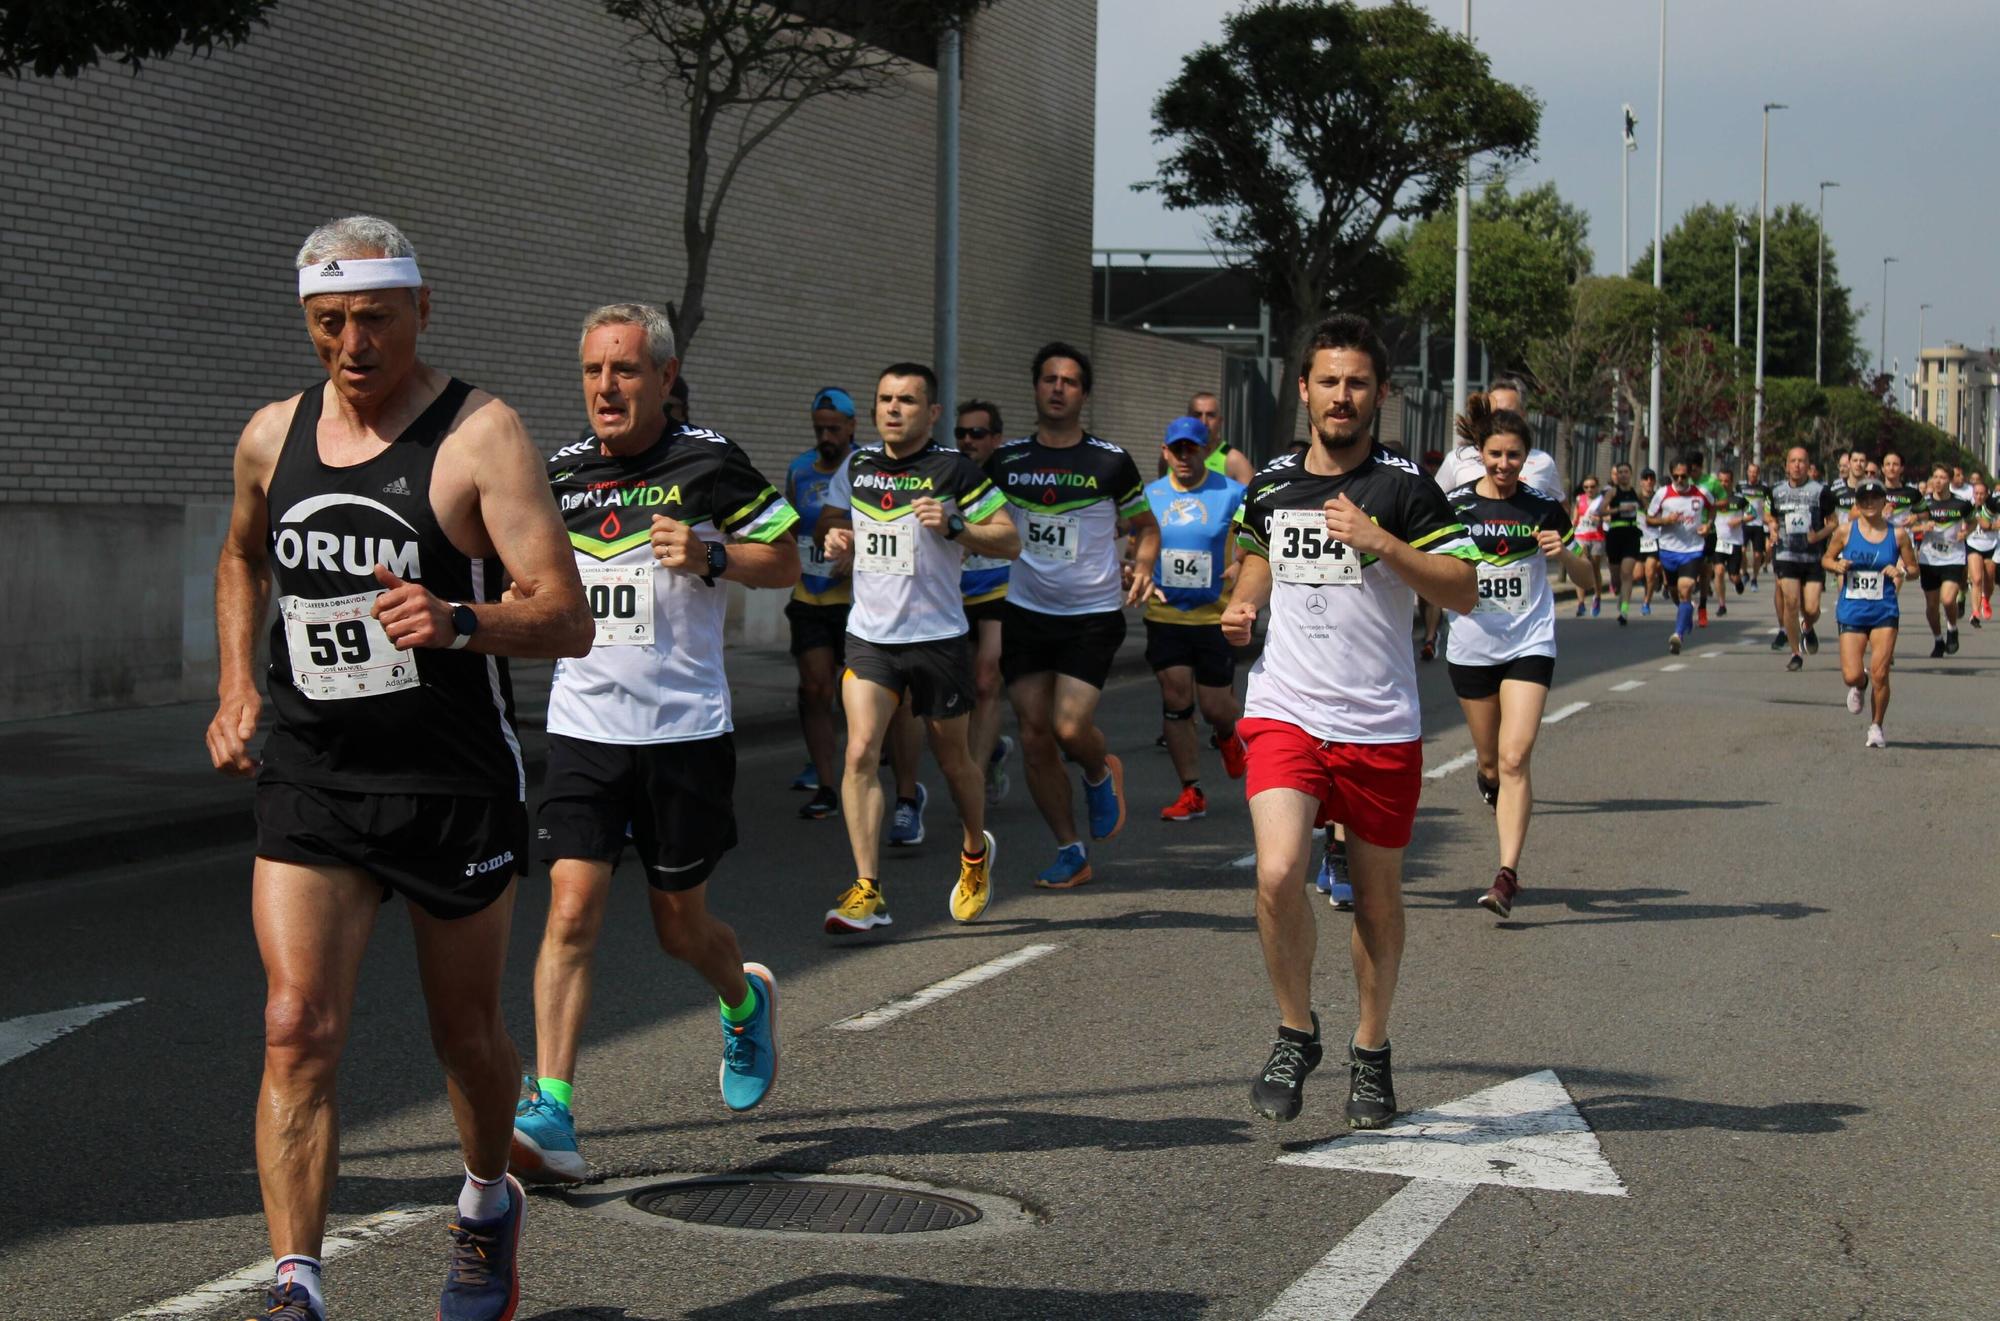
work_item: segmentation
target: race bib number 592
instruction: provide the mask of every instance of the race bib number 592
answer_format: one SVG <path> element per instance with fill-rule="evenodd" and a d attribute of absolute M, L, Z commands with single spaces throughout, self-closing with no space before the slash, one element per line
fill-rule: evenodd
<path fill-rule="evenodd" d="M 1284 509 L 1273 511 L 1270 527 L 1270 561 L 1272 576 L 1279 581 L 1315 585 L 1361 586 L 1360 557 L 1352 548 L 1332 537 L 1327 530 L 1323 509 L 1308 509 Z"/>

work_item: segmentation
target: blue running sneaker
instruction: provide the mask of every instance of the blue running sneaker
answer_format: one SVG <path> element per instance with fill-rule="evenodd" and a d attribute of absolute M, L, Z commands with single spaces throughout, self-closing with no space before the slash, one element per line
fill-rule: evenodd
<path fill-rule="evenodd" d="M 448 1274 L 438 1308 L 438 1321 L 512 1321 L 520 1298 L 518 1251 L 526 1204 L 525 1190 L 511 1174 L 505 1179 L 511 1202 L 506 1212 L 490 1220 L 458 1219 L 448 1227 L 452 1245 Z"/>
<path fill-rule="evenodd" d="M 778 1062 L 777 1029 L 777 995 L 773 973 L 761 963 L 746 962 L 743 966 L 746 979 L 757 993 L 758 1005 L 751 1018 L 738 1025 L 722 1017 L 723 1056 L 719 1072 L 719 1083 L 723 1100 L 730 1110 L 740 1112 L 752 1109 L 764 1099 L 775 1080 Z"/>
<path fill-rule="evenodd" d="M 274 1285 L 267 1290 L 265 1309 L 256 1314 L 255 1321 L 326 1321 L 324 1314 L 313 1306 L 310 1296 L 302 1285 L 286 1284 L 282 1286 Z"/>
<path fill-rule="evenodd" d="M 1125 822 L 1124 780 L 1122 762 L 1116 755 L 1107 754 L 1105 758 L 1106 776 L 1100 783 L 1093 785 L 1086 780 L 1084 785 L 1089 814 L 1092 839 L 1108 839 L 1118 834 Z"/>
<path fill-rule="evenodd" d="M 1347 876 L 1345 848 L 1338 843 L 1330 841 L 1323 856 L 1318 888 L 1327 895 L 1331 906 L 1338 911 L 1352 911 L 1354 898 L 1352 886 Z"/>
<path fill-rule="evenodd" d="M 1075 888 L 1089 881 L 1092 875 L 1084 846 L 1079 842 L 1060 848 L 1055 862 L 1036 876 L 1035 884 L 1038 888 L 1055 889 Z"/>
<path fill-rule="evenodd" d="M 533 1077 L 524 1077 L 526 1093 L 517 1105 L 509 1169 L 529 1181 L 572 1183 L 580 1182 L 586 1177 L 587 1167 L 578 1150 L 572 1113 L 566 1105 L 544 1094 Z"/>
<path fill-rule="evenodd" d="M 1641 607 L 1641 612 L 1642 616 L 1650 617 L 1651 612 L 1650 602 L 1642 602 Z"/>
<path fill-rule="evenodd" d="M 1323 853 L 1321 864 L 1314 875 L 1313 884 L 1316 891 L 1322 895 L 1330 895 L 1335 881 L 1335 874 L 1330 853 Z"/>
<path fill-rule="evenodd" d="M 928 797 L 926 787 L 920 781 L 915 787 L 916 791 L 914 800 L 898 800 L 895 807 L 888 839 L 889 844 L 897 846 L 914 846 L 922 843 L 925 837 L 924 818 Z"/>
<path fill-rule="evenodd" d="M 809 762 L 791 782 L 789 788 L 793 791 L 815 792 L 821 787 L 815 766 Z"/>

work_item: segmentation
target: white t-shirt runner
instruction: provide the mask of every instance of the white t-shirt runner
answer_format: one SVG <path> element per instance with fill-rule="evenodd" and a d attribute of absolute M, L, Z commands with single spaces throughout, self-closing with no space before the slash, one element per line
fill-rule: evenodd
<path fill-rule="evenodd" d="M 1476 484 L 1469 484 L 1447 495 L 1454 514 L 1464 525 L 1477 553 L 1480 598 L 1469 616 L 1453 612 L 1447 643 L 1447 662 L 1467 666 L 1495 666 L 1525 655 L 1556 655 L 1554 596 L 1536 533 L 1545 529 L 1568 535 L 1572 524 L 1564 502 L 1522 485 L 1506 500 L 1481 495 Z"/>
<path fill-rule="evenodd" d="M 1238 515 L 1238 540 L 1244 551 L 1270 561 L 1273 581 L 1265 646 L 1249 675 L 1245 717 L 1283 721 L 1329 742 L 1371 744 L 1408 742 L 1422 737 L 1416 673 L 1410 630 L 1416 594 L 1391 569 L 1326 535 L 1323 510 L 1326 502 L 1343 492 L 1386 531 L 1419 550 L 1471 560 L 1479 554 L 1441 491 L 1412 464 L 1377 445 L 1363 464 L 1340 477 L 1321 477 L 1306 471 L 1304 454 L 1283 457 L 1257 473 Z"/>
<path fill-rule="evenodd" d="M 1021 536 L 1022 552 L 1010 575 L 1007 598 L 1013 605 L 1049 615 L 1072 616 L 1114 611 L 1122 608 L 1121 549 L 1116 531 L 1118 521 L 1151 510 L 1137 466 L 1125 450 L 1090 435 L 1076 445 L 1052 449 L 1033 436 L 1008 442 L 994 451 L 986 471 L 1006 501 Z"/>
<path fill-rule="evenodd" d="M 1713 506 L 1709 496 L 1697 486 L 1690 486 L 1685 492 L 1677 491 L 1671 484 L 1657 489 L 1648 511 L 1650 517 L 1670 516 L 1674 522 L 1656 527 L 1659 550 L 1667 554 L 1682 555 L 1701 552 L 1704 548 L 1704 538 L 1700 528 L 1711 520 Z"/>
<path fill-rule="evenodd" d="M 1441 490 L 1447 493 L 1476 482 L 1485 475 L 1484 463 L 1477 448 L 1469 445 L 1460 445 L 1447 455 L 1434 478 Z M 1531 448 L 1527 454 L 1519 479 L 1520 485 L 1550 492 L 1560 490 L 1560 485 L 1555 460 L 1549 453 L 1538 448 Z"/>

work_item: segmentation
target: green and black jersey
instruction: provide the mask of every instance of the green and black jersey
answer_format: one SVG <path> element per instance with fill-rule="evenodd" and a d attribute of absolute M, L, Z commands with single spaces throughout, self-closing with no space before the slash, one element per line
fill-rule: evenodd
<path fill-rule="evenodd" d="M 1922 500 L 1915 506 L 1914 516 L 1929 524 L 1919 548 L 1920 563 L 1936 567 L 1962 565 L 1967 562 L 1967 536 L 1975 528 L 1976 511 L 1969 501 L 1948 494 L 1943 498 Z"/>
<path fill-rule="evenodd" d="M 1525 655 L 1555 655 L 1554 599 L 1538 534 L 1550 530 L 1569 540 L 1573 522 L 1563 501 L 1521 485 L 1507 498 L 1483 496 L 1475 482 L 1449 492 L 1447 500 L 1469 536 L 1477 555 L 1479 597 L 1470 616 L 1454 616 L 1446 659 L 1457 665 L 1497 665 Z"/>
<path fill-rule="evenodd" d="M 992 454 L 986 470 L 1006 500 L 1020 532 L 1023 551 L 1011 574 L 1007 598 L 1014 605 L 1049 615 L 1076 616 L 1120 609 L 1123 601 L 1117 521 L 1150 512 L 1143 481 L 1131 456 L 1122 448 L 1090 435 L 1071 446 L 1051 447 L 1032 436 L 1005 443 Z"/>
<path fill-rule="evenodd" d="M 833 476 L 824 502 L 828 510 L 850 516 L 854 526 L 853 600 L 847 631 L 855 637 L 880 645 L 955 638 L 967 632 L 960 581 L 963 554 L 956 544 L 919 523 L 911 508 L 919 498 L 933 498 L 969 523 L 981 522 L 1002 508 L 1003 498 L 988 477 L 966 456 L 933 441 L 912 455 L 897 459 L 881 448 L 852 452 Z"/>

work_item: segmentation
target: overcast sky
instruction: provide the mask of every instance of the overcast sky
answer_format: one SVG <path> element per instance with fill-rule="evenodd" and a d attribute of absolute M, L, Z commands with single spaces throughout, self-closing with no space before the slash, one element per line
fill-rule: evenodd
<path fill-rule="evenodd" d="M 2000 7 L 1989 0 L 1930 0 L 1884 5 L 1872 0 L 1668 0 L 1665 225 L 1700 201 L 1737 201 L 1754 210 L 1758 198 L 1761 105 L 1774 100 L 1792 108 L 1772 115 L 1770 201 L 1816 204 L 1822 178 L 1842 183 L 1827 192 L 1827 233 L 1863 317 L 1860 337 L 1874 358 L 1884 256 L 1889 255 L 1888 351 L 1909 372 L 1918 335 L 1918 303 L 1929 302 L 1923 337 L 1933 347 L 1949 339 L 1984 347 L 2000 314 L 2000 273 L 1994 261 L 2000 164 L 1992 129 L 2000 84 Z M 1631 155 L 1631 253 L 1635 261 L 1652 234 L 1658 9 L 1653 0 L 1474 0 L 1472 30 L 1498 76 L 1531 89 L 1543 104 L 1539 154 L 1516 178 L 1526 185 L 1553 178 L 1564 196 L 1588 210 L 1599 272 L 1614 273 L 1619 259 L 1620 104 L 1630 101 L 1640 115 L 1639 150 Z M 1151 135 L 1151 101 L 1194 47 L 1217 38 L 1235 0 L 1099 0 L 1095 239 L 1100 246 L 1201 246 L 1204 232 L 1194 214 L 1163 211 L 1153 196 L 1129 191 L 1158 157 Z M 1437 20 L 1457 27 L 1461 0 L 1421 0 Z M 1746 343 L 1754 307 L 1746 281 Z"/>

